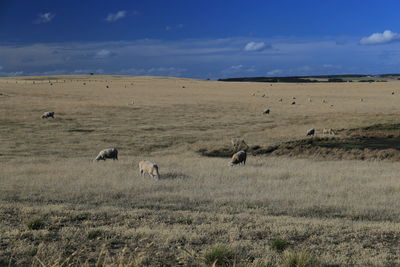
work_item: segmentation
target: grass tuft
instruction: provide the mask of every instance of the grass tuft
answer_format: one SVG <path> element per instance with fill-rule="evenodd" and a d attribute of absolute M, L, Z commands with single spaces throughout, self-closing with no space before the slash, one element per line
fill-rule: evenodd
<path fill-rule="evenodd" d="M 27 222 L 27 227 L 31 230 L 39 230 L 45 228 L 45 218 L 40 216 L 36 216 L 32 218 Z"/>
<path fill-rule="evenodd" d="M 271 249 L 272 249 L 278 252 L 282 252 L 289 246 L 289 242 L 283 239 L 277 238 L 276 238 L 272 240 L 270 244 Z"/>
<path fill-rule="evenodd" d="M 204 262 L 206 265 L 221 266 L 232 266 L 234 263 L 235 254 L 233 250 L 230 248 L 224 245 L 220 244 L 220 245 L 213 246 L 213 247 L 207 250 L 204 254 Z"/>
<path fill-rule="evenodd" d="M 315 257 L 310 254 L 309 252 L 303 251 L 285 251 L 281 260 L 281 262 L 280 266 L 285 267 L 313 267 L 318 266 L 318 263 Z"/>

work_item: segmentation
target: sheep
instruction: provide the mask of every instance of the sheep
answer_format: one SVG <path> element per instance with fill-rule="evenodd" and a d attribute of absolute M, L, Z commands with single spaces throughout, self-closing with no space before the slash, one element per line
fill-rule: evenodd
<path fill-rule="evenodd" d="M 147 173 L 148 173 L 151 178 L 158 180 L 160 176 L 159 174 L 158 165 L 150 161 L 146 160 L 139 162 L 139 168 L 141 176 L 144 176 L 145 171 Z"/>
<path fill-rule="evenodd" d="M 233 155 L 231 161 L 229 162 L 229 166 L 232 166 L 241 164 L 245 165 L 247 156 L 247 153 L 245 151 L 241 150 Z"/>
<path fill-rule="evenodd" d="M 262 97 L 265 97 L 267 95 L 263 94 Z"/>
<path fill-rule="evenodd" d="M 322 103 L 326 103 L 328 102 L 324 99 L 323 98 Z"/>
<path fill-rule="evenodd" d="M 231 143 L 233 146 L 235 151 L 244 150 L 248 150 L 249 148 L 249 147 L 246 143 L 242 138 L 233 138 L 231 139 Z"/>
<path fill-rule="evenodd" d="M 315 134 L 315 128 L 312 128 L 308 130 L 306 134 L 306 136 L 314 136 Z"/>
<path fill-rule="evenodd" d="M 270 113 L 270 109 L 265 109 L 263 112 L 263 114 L 269 114 Z"/>
<path fill-rule="evenodd" d="M 360 98 L 360 102 L 363 102 L 365 100 L 362 98 Z"/>
<path fill-rule="evenodd" d="M 322 132 L 323 135 L 327 135 L 325 134 L 332 135 L 336 135 L 336 133 L 332 130 L 334 129 L 328 128 L 324 128 Z"/>
<path fill-rule="evenodd" d="M 296 103 L 294 100 L 291 104 L 291 105 L 295 105 Z"/>
<path fill-rule="evenodd" d="M 118 150 L 115 148 L 110 148 L 106 149 L 103 149 L 103 150 L 99 152 L 98 156 L 96 157 L 94 161 L 104 160 L 109 159 L 118 160 Z"/>
<path fill-rule="evenodd" d="M 43 119 L 48 118 L 52 117 L 50 118 L 54 118 L 54 112 L 50 111 L 48 112 L 43 113 L 41 117 Z"/>
<path fill-rule="evenodd" d="M 394 95 L 395 93 L 393 90 L 391 94 Z"/>
<path fill-rule="evenodd" d="M 310 98 L 308 98 L 308 102 L 312 102 L 312 99 Z"/>
<path fill-rule="evenodd" d="M 277 100 L 279 101 L 277 102 L 282 102 L 284 100 L 281 98 Z"/>

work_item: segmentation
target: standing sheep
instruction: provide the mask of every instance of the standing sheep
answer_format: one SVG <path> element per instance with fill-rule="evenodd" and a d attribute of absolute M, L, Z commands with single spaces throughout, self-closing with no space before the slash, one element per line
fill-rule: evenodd
<path fill-rule="evenodd" d="M 160 176 L 159 174 L 158 165 L 150 161 L 146 160 L 139 162 L 139 168 L 141 176 L 144 176 L 145 171 L 147 173 L 148 173 L 151 178 L 158 180 Z"/>
<path fill-rule="evenodd" d="M 43 113 L 41 117 L 42 119 L 47 118 L 51 118 L 49 117 L 54 118 L 54 112 L 46 112 L 44 113 Z"/>
<path fill-rule="evenodd" d="M 247 153 L 245 151 L 241 150 L 233 155 L 231 161 L 229 162 L 229 166 L 232 166 L 241 164 L 245 165 L 247 156 Z"/>
<path fill-rule="evenodd" d="M 245 139 L 239 138 L 232 138 L 231 141 L 232 146 L 233 146 L 235 151 L 244 150 L 248 150 L 249 148 L 249 147 L 244 140 Z"/>
<path fill-rule="evenodd" d="M 98 156 L 95 159 L 95 161 L 104 160 L 109 159 L 118 160 L 118 150 L 115 148 L 107 148 L 109 149 L 105 149 L 99 152 Z"/>
<path fill-rule="evenodd" d="M 269 114 L 270 113 L 270 109 L 265 109 L 263 112 L 263 114 Z"/>

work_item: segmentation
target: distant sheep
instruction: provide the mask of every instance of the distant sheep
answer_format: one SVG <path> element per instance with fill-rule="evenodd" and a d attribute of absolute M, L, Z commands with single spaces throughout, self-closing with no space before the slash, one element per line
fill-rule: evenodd
<path fill-rule="evenodd" d="M 306 136 L 314 136 L 315 134 L 315 128 L 312 128 L 308 130 L 306 134 Z"/>
<path fill-rule="evenodd" d="M 277 100 L 279 101 L 277 102 L 282 102 L 284 100 L 281 98 Z"/>
<path fill-rule="evenodd" d="M 52 117 L 50 118 L 54 118 L 54 114 L 56 113 L 52 112 L 46 112 L 44 113 L 43 113 L 41 117 L 43 119 Z"/>
<path fill-rule="evenodd" d="M 263 114 L 269 114 L 270 113 L 270 109 L 265 109 L 263 112 Z"/>
<path fill-rule="evenodd" d="M 239 138 L 233 138 L 231 139 L 231 143 L 233 146 L 235 151 L 242 150 L 248 150 L 249 148 L 249 147 L 244 140 L 245 139 Z"/>
<path fill-rule="evenodd" d="M 109 149 L 105 149 L 99 152 L 98 156 L 95 159 L 95 161 L 104 160 L 109 159 L 118 160 L 118 150 L 115 148 L 107 148 Z"/>
<path fill-rule="evenodd" d="M 158 165 L 150 161 L 146 160 L 139 162 L 139 169 L 141 176 L 144 176 L 145 171 L 147 173 L 148 173 L 151 178 L 158 180 L 160 176 L 159 173 Z"/>
<path fill-rule="evenodd" d="M 395 93 L 393 90 L 391 94 L 394 95 Z"/>
<path fill-rule="evenodd" d="M 322 103 L 326 103 L 328 102 L 324 99 L 323 98 Z"/>
<path fill-rule="evenodd" d="M 328 128 L 324 128 L 322 132 L 323 135 L 336 135 L 336 133 L 332 130 L 334 129 Z"/>
<path fill-rule="evenodd" d="M 294 100 L 291 104 L 291 105 L 295 105 L 296 103 Z"/>
<path fill-rule="evenodd" d="M 312 102 L 312 99 L 310 98 L 308 98 L 308 102 Z"/>
<path fill-rule="evenodd" d="M 231 161 L 229 162 L 229 166 L 232 166 L 241 164 L 245 165 L 247 157 L 247 153 L 245 151 L 241 150 L 233 155 Z"/>

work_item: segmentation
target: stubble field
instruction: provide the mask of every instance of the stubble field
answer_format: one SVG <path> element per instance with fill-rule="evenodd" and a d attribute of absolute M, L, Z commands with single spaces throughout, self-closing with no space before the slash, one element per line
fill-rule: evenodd
<path fill-rule="evenodd" d="M 0 86 L 0 265 L 73 266 L 77 265 L 194 266 L 202 265 L 271 266 L 291 266 L 296 260 L 314 265 L 355 266 L 400 266 L 400 201 L 399 162 L 392 160 L 328 160 L 315 157 L 297 157 L 262 155 L 249 155 L 246 166 L 228 167 L 229 158 L 203 157 L 198 150 L 229 147 L 231 137 L 243 137 L 250 146 L 268 146 L 305 138 L 305 132 L 314 126 L 318 134 L 322 128 L 351 129 L 380 124 L 393 125 L 400 123 L 400 82 L 370 83 L 326 83 L 304 84 L 235 83 L 168 78 L 109 76 L 55 76 L 49 77 L 1 78 Z M 160 166 L 161 179 L 157 181 L 140 176 L 137 163 L 145 158 L 154 161 Z M 92 162 L 98 152 L 107 147 L 118 147 L 119 161 Z M 44 111 L 55 111 L 55 119 L 40 119 Z M 261 113 L 266 107 L 272 111 L 268 116 Z M 343 130 L 336 138 L 345 138 Z"/>

